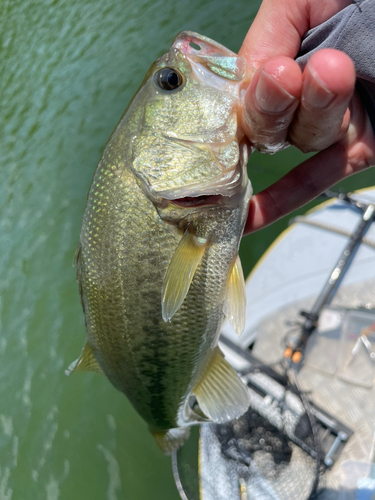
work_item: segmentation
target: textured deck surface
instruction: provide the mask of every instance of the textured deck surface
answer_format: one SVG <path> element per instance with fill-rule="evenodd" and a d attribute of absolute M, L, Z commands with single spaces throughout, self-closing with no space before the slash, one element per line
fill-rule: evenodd
<path fill-rule="evenodd" d="M 367 377 L 355 370 L 349 370 L 347 354 L 342 338 L 334 334 L 334 328 L 321 333 L 316 332 L 309 342 L 304 365 L 298 375 L 301 388 L 308 393 L 311 400 L 353 430 L 354 434 L 349 440 L 331 471 L 325 474 L 325 486 L 328 490 L 321 494 L 319 499 L 338 498 L 337 491 L 340 484 L 340 467 L 345 460 L 374 461 L 375 409 L 375 394 L 374 377 Z M 283 339 L 290 329 L 288 322 L 295 320 L 300 310 L 309 310 L 314 298 L 295 304 L 272 316 L 260 324 L 253 354 L 267 364 L 274 363 L 283 356 Z M 331 304 L 332 308 L 359 308 L 364 306 L 375 314 L 375 279 L 359 284 L 349 285 L 340 289 Z M 358 353 L 366 364 L 369 357 L 368 353 L 364 350 Z M 351 341 L 354 348 L 355 337 Z M 315 354 L 319 351 L 320 357 Z"/>

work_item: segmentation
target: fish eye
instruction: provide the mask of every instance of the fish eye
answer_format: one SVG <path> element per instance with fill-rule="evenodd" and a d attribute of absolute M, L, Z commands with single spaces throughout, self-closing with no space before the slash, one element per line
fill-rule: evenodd
<path fill-rule="evenodd" d="M 157 85 L 159 87 L 163 90 L 168 91 L 172 91 L 177 89 L 181 87 L 184 83 L 184 79 L 182 74 L 177 70 L 173 68 L 163 68 L 156 73 L 154 78 Z"/>

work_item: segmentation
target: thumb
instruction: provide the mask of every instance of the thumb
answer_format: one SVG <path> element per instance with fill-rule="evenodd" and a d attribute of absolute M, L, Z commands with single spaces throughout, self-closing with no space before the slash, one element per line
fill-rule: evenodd
<path fill-rule="evenodd" d="M 298 53 L 303 35 L 310 29 L 324 22 L 353 2 L 349 0 L 331 0 L 320 2 L 313 0 L 263 0 L 257 15 L 248 32 L 241 48 L 239 54 L 244 57 L 249 65 L 256 69 L 273 56 L 286 56 L 294 59 Z"/>

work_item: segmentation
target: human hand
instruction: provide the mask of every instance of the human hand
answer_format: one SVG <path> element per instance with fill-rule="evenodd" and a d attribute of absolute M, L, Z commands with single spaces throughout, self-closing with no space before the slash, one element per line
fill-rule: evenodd
<path fill-rule="evenodd" d="M 343 178 L 375 164 L 375 138 L 371 124 L 358 96 L 354 93 L 355 71 L 353 61 L 345 53 L 332 49 L 323 49 L 313 54 L 303 72 L 294 60 L 299 50 L 304 32 L 324 22 L 352 2 L 348 0 L 317 2 L 310 0 L 264 0 L 239 52 L 256 71 L 245 96 L 243 120 L 243 127 L 252 144 L 259 150 L 272 153 L 284 149 L 290 142 L 304 152 L 321 151 L 299 165 L 277 182 L 252 198 L 245 230 L 245 235 L 267 225 L 306 203 Z"/>

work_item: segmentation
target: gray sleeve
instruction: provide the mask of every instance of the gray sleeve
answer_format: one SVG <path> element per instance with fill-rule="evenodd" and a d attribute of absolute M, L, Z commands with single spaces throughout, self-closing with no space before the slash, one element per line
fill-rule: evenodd
<path fill-rule="evenodd" d="M 368 113 L 375 134 L 375 0 L 360 0 L 348 6 L 324 23 L 310 30 L 306 33 L 302 42 L 300 52 L 296 59 L 300 66 L 304 67 L 312 54 L 321 48 L 335 48 L 348 54 L 354 62 L 357 75 L 357 83 L 356 88 Z"/>

